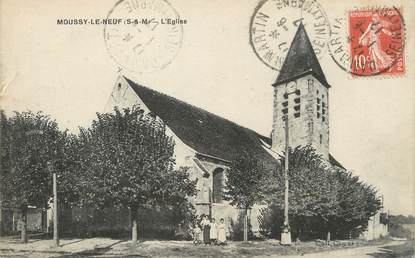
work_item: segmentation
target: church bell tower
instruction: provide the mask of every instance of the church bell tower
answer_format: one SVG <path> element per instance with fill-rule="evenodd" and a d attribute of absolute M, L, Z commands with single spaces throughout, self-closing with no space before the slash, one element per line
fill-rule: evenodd
<path fill-rule="evenodd" d="M 283 153 L 285 146 L 285 131 L 283 118 L 286 114 L 288 118 L 289 138 L 289 146 L 293 148 L 300 145 L 304 146 L 311 145 L 327 160 L 329 159 L 329 101 L 328 91 L 330 87 L 321 68 L 304 27 L 302 23 L 299 26 L 276 81 L 272 86 L 274 87 L 273 119 L 272 142 L 272 146 L 273 150 L 279 153 Z"/>

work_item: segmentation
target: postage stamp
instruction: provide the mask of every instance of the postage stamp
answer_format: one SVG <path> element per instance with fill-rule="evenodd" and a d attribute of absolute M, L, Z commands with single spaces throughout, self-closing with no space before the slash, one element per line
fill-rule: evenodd
<path fill-rule="evenodd" d="M 104 38 L 108 52 L 111 57 L 121 69 L 125 69 L 130 72 L 143 73 L 147 73 L 162 69 L 169 65 L 176 56 L 181 46 L 183 37 L 183 28 L 180 17 L 177 12 L 170 3 L 165 0 L 119 0 L 108 14 L 107 19 L 118 19 L 123 22 L 112 24 L 107 24 L 104 28 Z"/>
<path fill-rule="evenodd" d="M 350 73 L 354 76 L 397 75 L 401 75 L 405 74 L 405 57 L 404 53 L 405 33 L 404 23 L 401 8 L 391 7 L 381 7 L 377 8 L 365 8 L 348 11 L 346 19 L 336 19 L 332 25 L 331 38 L 329 46 L 330 54 L 334 61 L 344 70 Z M 346 31 L 346 35 L 342 34 L 342 30 Z M 342 41 L 342 37 L 347 40 Z"/>
<path fill-rule="evenodd" d="M 251 19 L 250 28 L 250 43 L 257 57 L 267 66 L 275 70 L 280 70 L 288 51 L 291 42 L 300 23 L 302 22 L 306 29 L 316 55 L 320 59 L 327 51 L 327 46 L 330 36 L 330 28 L 329 21 L 325 12 L 320 4 L 315 0 L 291 0 L 287 1 L 279 0 L 263 0 L 257 6 Z"/>

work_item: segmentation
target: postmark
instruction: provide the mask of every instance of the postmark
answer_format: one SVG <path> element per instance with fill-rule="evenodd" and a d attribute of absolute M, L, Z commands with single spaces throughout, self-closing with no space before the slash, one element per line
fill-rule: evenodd
<path fill-rule="evenodd" d="M 180 18 L 177 12 L 170 3 L 165 0 L 119 0 L 110 11 L 106 19 L 122 19 L 122 23 L 115 24 L 111 25 L 107 24 L 104 28 L 104 38 L 108 53 L 122 71 L 124 69 L 130 72 L 140 73 L 148 73 L 165 68 L 171 63 L 178 53 L 182 43 L 183 37 L 183 27 L 180 22 Z"/>
<path fill-rule="evenodd" d="M 368 76 L 385 75 L 392 76 L 405 74 L 405 33 L 404 22 L 401 9 L 396 7 L 371 7 L 369 8 L 356 8 L 347 12 L 345 17 L 338 17 L 331 24 L 331 37 L 329 45 L 329 51 L 332 58 L 341 69 L 350 73 L 354 76 Z"/>
<path fill-rule="evenodd" d="M 250 28 L 250 43 L 257 57 L 267 66 L 275 70 L 280 70 L 290 47 L 290 44 L 295 34 L 300 23 L 302 22 L 306 30 L 318 59 L 322 58 L 327 51 L 327 46 L 330 36 L 330 28 L 329 21 L 325 12 L 320 4 L 315 0 L 263 0 L 257 6 L 251 19 Z"/>

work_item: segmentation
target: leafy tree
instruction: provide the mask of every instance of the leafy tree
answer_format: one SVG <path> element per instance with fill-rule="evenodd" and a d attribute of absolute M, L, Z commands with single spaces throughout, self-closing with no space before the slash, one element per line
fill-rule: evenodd
<path fill-rule="evenodd" d="M 321 237 L 319 232 L 325 232 L 329 242 L 332 232 L 338 237 L 345 237 L 352 231 L 359 227 L 363 229 L 368 220 L 380 207 L 380 201 L 376 196 L 376 192 L 372 186 L 362 183 L 357 176 L 353 176 L 350 172 L 338 167 L 331 166 L 310 146 L 302 147 L 300 146 L 290 151 L 289 169 L 288 174 L 290 183 L 289 196 L 289 207 L 290 225 L 294 234 L 301 237 L 305 234 L 312 238 Z M 284 189 L 283 167 L 278 167 L 275 174 L 276 179 L 270 181 L 276 183 L 270 188 L 269 197 L 269 202 L 279 207 L 283 207 Z M 270 215 L 264 210 L 263 219 Z M 280 159 L 281 164 L 285 163 L 283 155 Z M 282 225 L 282 218 L 279 220 Z"/>
<path fill-rule="evenodd" d="M 331 172 L 335 177 L 338 182 L 338 194 L 337 198 L 338 202 L 338 208 L 336 212 L 336 216 L 333 221 L 332 230 L 340 237 L 348 237 L 354 228 L 356 234 L 360 233 L 366 228 L 367 222 L 371 216 L 373 216 L 381 207 L 381 200 L 376 195 L 377 193 L 374 187 L 361 181 L 359 177 L 352 175 L 352 173 L 341 168 L 332 167 Z"/>
<path fill-rule="evenodd" d="M 0 199 L 3 203 L 4 205 L 4 195 L 6 191 L 5 184 L 5 176 L 10 169 L 10 154 L 9 150 L 10 146 L 10 124 L 7 117 L 2 109 L 1 111 L 0 109 L 0 181 Z"/>
<path fill-rule="evenodd" d="M 236 206 L 240 209 L 244 209 L 244 242 L 248 241 L 248 210 L 253 207 L 254 204 L 259 202 L 264 199 L 264 189 L 265 181 L 268 177 L 263 165 L 260 161 L 249 153 L 243 152 L 230 166 L 226 173 L 226 184 L 225 189 L 226 199 L 230 200 L 231 204 Z"/>
<path fill-rule="evenodd" d="M 413 226 L 414 223 L 415 225 L 415 217 L 411 215 L 407 217 L 402 215 L 389 215 L 388 228 L 390 236 L 395 237 L 411 239 L 414 239 L 415 234 L 411 231 L 409 226 Z M 404 225 L 406 224 L 413 224 L 411 225 Z"/>
<path fill-rule="evenodd" d="M 321 156 L 317 154 L 311 146 L 297 147 L 293 150 L 290 150 L 289 161 L 289 169 L 288 173 L 290 185 L 289 192 L 289 213 L 292 221 L 291 226 L 292 231 L 298 235 L 307 230 L 308 223 L 307 218 L 312 217 L 318 217 L 321 222 L 320 228 L 327 230 L 333 216 L 335 216 L 337 207 L 337 183 L 334 177 L 328 172 L 328 168 Z M 284 168 L 281 166 L 277 168 L 276 174 L 277 180 L 273 181 L 277 183 L 275 190 L 275 197 L 276 203 L 282 206 L 284 198 Z M 280 159 L 281 164 L 284 164 L 285 159 L 282 155 Z"/>
<path fill-rule="evenodd" d="M 58 170 L 55 166 L 51 168 L 48 164 L 55 162 L 59 159 L 61 147 L 65 139 L 65 134 L 58 129 L 58 124 L 48 116 L 40 112 L 36 113 L 28 112 L 15 112 L 13 116 L 8 119 L 3 113 L 1 116 L 1 136 L 2 142 L 1 157 L 2 161 L 0 178 L 1 177 L 2 192 L 3 198 L 11 204 L 16 205 L 21 208 L 22 216 L 22 221 L 21 240 L 27 243 L 27 215 L 28 205 L 32 205 L 42 208 L 47 208 L 47 204 L 52 194 L 52 181 L 51 172 Z"/>
<path fill-rule="evenodd" d="M 83 173 L 81 164 L 87 153 L 83 152 L 83 147 L 81 142 L 77 136 L 72 134 L 65 134 L 65 140 L 62 145 L 61 150 L 62 155 L 55 164 L 59 170 L 58 179 L 58 195 L 60 203 L 67 207 L 73 207 L 77 205 L 80 201 L 81 195 L 81 182 L 79 179 L 83 177 Z"/>
<path fill-rule="evenodd" d="M 97 114 L 97 120 L 93 121 L 90 128 L 81 130 L 79 137 L 81 144 L 80 150 L 83 154 L 81 165 L 83 173 L 79 184 L 82 195 L 80 199 L 83 204 L 99 207 L 113 207 L 118 208 L 125 207 L 129 209 L 132 223 L 132 241 L 137 242 L 137 212 L 139 208 L 150 205 L 181 205 L 186 202 L 188 197 L 195 194 L 195 182 L 190 180 L 186 170 L 174 170 L 174 144 L 171 137 L 166 136 L 166 128 L 153 117 L 145 115 L 143 110 L 138 107 L 121 111 L 115 108 L 113 113 Z"/>
<path fill-rule="evenodd" d="M 415 217 L 412 215 L 407 216 L 401 215 L 389 215 L 389 217 L 390 221 L 395 223 L 398 224 L 415 224 Z"/>

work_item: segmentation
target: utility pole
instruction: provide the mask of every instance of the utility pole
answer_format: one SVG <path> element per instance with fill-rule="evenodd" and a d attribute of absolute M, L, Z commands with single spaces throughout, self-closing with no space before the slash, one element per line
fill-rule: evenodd
<path fill-rule="evenodd" d="M 59 242 L 58 227 L 58 209 L 57 190 L 57 184 L 56 173 L 53 173 L 53 194 L 54 198 L 53 202 L 54 210 L 54 232 L 53 237 L 54 241 L 54 245 L 57 247 L 59 246 Z"/>
<path fill-rule="evenodd" d="M 289 132 L 288 113 L 283 116 L 283 117 L 285 128 L 285 156 L 284 177 L 285 181 L 284 196 L 284 222 L 283 229 L 281 235 L 281 244 L 284 245 L 291 245 L 291 235 L 289 223 L 289 215 L 288 211 L 289 205 L 288 197 L 289 193 L 289 182 L 288 178 L 289 162 Z"/>
<path fill-rule="evenodd" d="M 287 109 L 283 116 L 285 133 L 285 156 L 284 177 L 285 181 L 284 202 L 284 222 L 283 229 L 281 235 L 281 245 L 291 245 L 292 242 L 291 237 L 291 230 L 289 224 L 289 179 L 288 175 L 289 167 L 289 116 L 288 112 L 289 108 L 287 105 Z M 299 90 L 293 90 L 295 91 L 285 93 L 288 102 L 288 95 L 295 94 L 299 95 Z M 288 83 L 287 86 L 288 88 Z"/>
<path fill-rule="evenodd" d="M 58 221 L 58 207 L 57 188 L 57 179 L 56 172 L 54 171 L 52 162 L 49 161 L 48 163 L 48 167 L 50 171 L 53 171 L 52 178 L 53 176 L 53 226 L 54 224 L 53 236 L 54 246 L 57 247 L 59 246 Z"/>
<path fill-rule="evenodd" d="M 286 225 L 289 225 L 288 211 L 288 207 L 289 203 L 288 204 L 289 184 L 288 176 L 289 164 L 289 132 L 288 125 L 289 127 L 288 120 L 288 115 L 286 115 L 284 120 L 285 124 L 285 161 L 284 172 L 285 186 L 284 203 L 285 207 L 284 212 L 284 221 Z"/>

